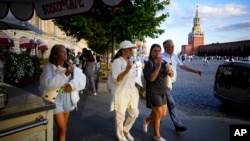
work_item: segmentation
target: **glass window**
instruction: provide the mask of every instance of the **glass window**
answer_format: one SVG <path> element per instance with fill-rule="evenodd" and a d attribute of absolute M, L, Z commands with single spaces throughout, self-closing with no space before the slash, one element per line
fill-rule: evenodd
<path fill-rule="evenodd" d="M 233 77 L 234 75 L 234 80 L 237 81 L 239 81 L 241 83 L 247 83 L 248 82 L 249 74 L 249 68 L 245 67 L 234 67 L 234 73 Z"/>

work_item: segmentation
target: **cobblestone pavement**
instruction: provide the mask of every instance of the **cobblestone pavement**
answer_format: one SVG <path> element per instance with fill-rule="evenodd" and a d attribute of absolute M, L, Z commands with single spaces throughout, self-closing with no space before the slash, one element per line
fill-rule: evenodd
<path fill-rule="evenodd" d="M 213 92 L 213 88 L 214 78 L 218 65 L 224 61 L 210 61 L 209 66 L 204 66 L 201 60 L 195 60 L 191 62 L 184 62 L 184 64 L 190 67 L 198 69 L 203 72 L 202 76 L 182 70 L 178 68 L 177 71 L 177 80 L 173 88 L 172 94 L 175 98 L 177 109 L 183 112 L 189 116 L 202 116 L 223 117 L 237 119 L 246 120 L 250 121 L 250 109 L 235 107 L 224 107 L 218 99 L 214 97 Z M 38 89 L 38 81 L 28 86 L 21 88 L 38 95 L 40 95 Z"/>
<path fill-rule="evenodd" d="M 180 118 L 188 129 L 187 131 L 180 134 L 175 132 L 170 116 L 168 116 L 162 120 L 161 129 L 162 136 L 172 141 L 229 141 L 229 124 L 248 124 L 248 121 L 236 120 L 238 119 L 249 120 L 250 116 L 243 113 L 250 113 L 250 112 L 234 110 L 238 108 L 223 108 L 219 100 L 216 99 L 213 95 L 213 86 L 214 76 L 217 66 L 222 62 L 215 62 L 208 66 L 203 66 L 201 61 L 196 61 L 190 62 L 186 62 L 187 65 L 193 67 L 198 68 L 205 73 L 201 77 L 195 74 L 187 72 L 182 70 L 178 70 L 178 76 L 177 81 L 174 86 L 173 95 L 176 101 L 178 111 Z M 67 132 L 67 140 L 72 141 L 114 141 L 116 137 L 114 123 L 114 116 L 112 112 L 109 112 L 109 103 L 111 96 L 107 93 L 100 93 L 96 96 L 92 96 L 84 90 L 80 95 L 80 100 L 78 104 L 78 110 L 71 111 Z M 143 120 L 150 114 L 151 110 L 145 107 L 145 99 L 141 97 L 139 107 L 140 113 L 131 131 L 132 135 L 135 137 L 135 141 L 148 141 L 152 140 L 153 134 L 153 128 L 149 127 L 149 131 L 146 135 L 142 129 Z M 38 89 L 38 81 L 22 88 L 25 90 L 35 94 L 40 95 Z M 54 125 L 54 140 L 57 140 L 57 129 Z M 212 118 L 214 117 L 227 117 L 225 118 Z M 219 132 L 220 136 L 216 136 Z"/>
<path fill-rule="evenodd" d="M 177 80 L 174 86 L 172 93 L 176 101 L 177 108 L 186 114 L 190 116 L 205 116 L 224 117 L 231 118 L 235 119 L 250 120 L 250 110 L 246 108 L 240 108 L 235 106 L 229 107 L 223 106 L 218 99 L 214 97 L 213 92 L 213 88 L 214 78 L 218 65 L 222 63 L 222 61 L 211 61 L 209 66 L 204 66 L 201 60 L 195 60 L 191 62 L 184 62 L 185 65 L 201 70 L 204 73 L 201 77 L 196 74 L 185 71 L 178 68 L 177 71 Z"/>

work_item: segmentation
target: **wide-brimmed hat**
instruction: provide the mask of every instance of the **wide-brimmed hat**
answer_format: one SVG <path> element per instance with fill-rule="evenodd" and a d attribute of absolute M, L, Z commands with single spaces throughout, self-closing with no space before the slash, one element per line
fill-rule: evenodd
<path fill-rule="evenodd" d="M 132 48 L 136 48 L 136 46 L 129 41 L 127 40 L 124 41 L 120 43 L 120 48 L 118 49 L 123 49 Z"/>

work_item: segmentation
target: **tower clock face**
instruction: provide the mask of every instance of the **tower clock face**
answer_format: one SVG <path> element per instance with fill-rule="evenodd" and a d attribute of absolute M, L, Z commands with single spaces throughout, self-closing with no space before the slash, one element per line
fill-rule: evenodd
<path fill-rule="evenodd" d="M 200 26 L 196 26 L 195 29 L 196 32 L 200 32 L 201 31 Z"/>

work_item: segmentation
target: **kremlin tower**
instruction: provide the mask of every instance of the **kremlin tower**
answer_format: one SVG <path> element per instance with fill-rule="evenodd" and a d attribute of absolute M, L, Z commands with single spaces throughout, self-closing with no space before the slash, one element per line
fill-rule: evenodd
<path fill-rule="evenodd" d="M 192 31 L 189 33 L 188 38 L 188 45 L 182 45 L 182 54 L 186 54 L 188 56 L 192 55 L 196 55 L 198 52 L 198 47 L 202 45 L 204 45 L 204 34 L 201 30 L 200 21 L 198 10 L 198 5 L 197 7 L 195 16 L 193 20 L 193 24 Z"/>

